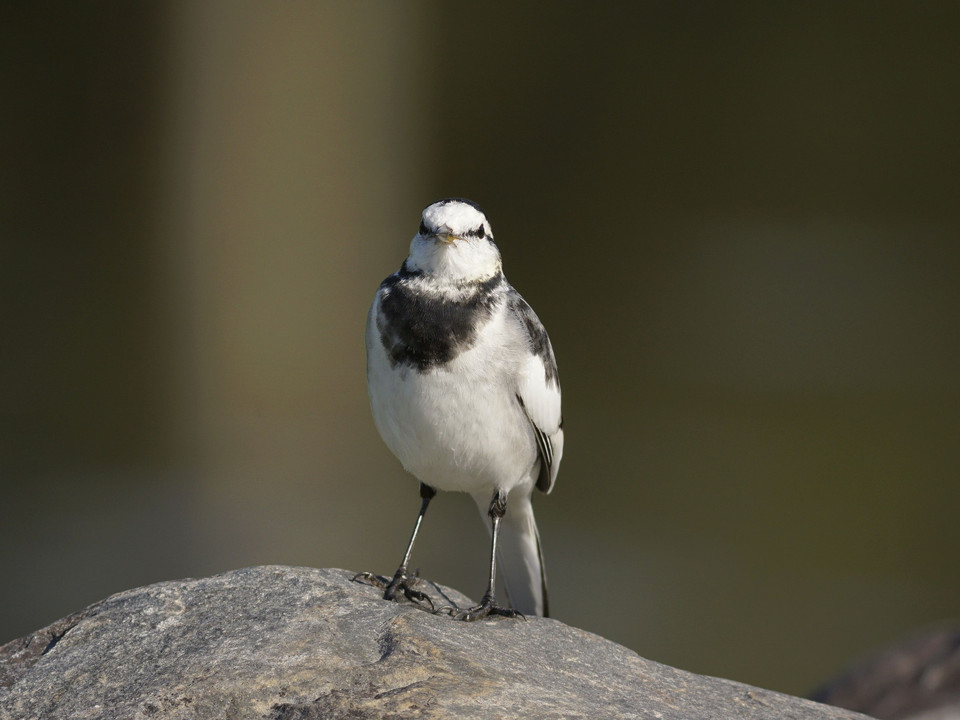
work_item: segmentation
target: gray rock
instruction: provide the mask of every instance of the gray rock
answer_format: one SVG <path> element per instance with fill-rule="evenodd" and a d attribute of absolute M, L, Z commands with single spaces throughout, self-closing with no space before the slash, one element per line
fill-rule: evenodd
<path fill-rule="evenodd" d="M 383 601 L 377 588 L 351 581 L 351 572 L 274 566 L 238 570 L 209 578 L 161 583 L 117 594 L 31 635 L 0 647 L 0 716 L 3 720 L 113 718 L 253 719 L 364 718 L 738 718 L 857 718 L 855 713 L 721 679 L 695 675 L 652 662 L 613 642 L 549 619 L 494 619 L 464 624 L 411 605 Z M 456 591 L 423 583 L 438 604 L 470 602 Z"/>
<path fill-rule="evenodd" d="M 960 720 L 960 624 L 951 623 L 929 628 L 897 641 L 856 662 L 843 674 L 827 683 L 814 694 L 814 700 L 868 713 L 872 716 L 891 720 Z"/>

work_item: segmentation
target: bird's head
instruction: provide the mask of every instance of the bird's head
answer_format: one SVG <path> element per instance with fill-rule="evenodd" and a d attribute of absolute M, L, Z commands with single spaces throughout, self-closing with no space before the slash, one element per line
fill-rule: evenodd
<path fill-rule="evenodd" d="M 491 226 L 481 209 L 472 201 L 456 198 L 439 200 L 424 209 L 418 233 L 411 242 L 407 267 L 451 282 L 469 282 L 489 279 L 501 270 L 500 254 L 494 242 Z"/>

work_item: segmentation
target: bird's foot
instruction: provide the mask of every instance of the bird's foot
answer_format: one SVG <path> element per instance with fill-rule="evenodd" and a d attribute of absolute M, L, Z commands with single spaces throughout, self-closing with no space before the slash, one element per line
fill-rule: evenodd
<path fill-rule="evenodd" d="M 406 599 L 417 604 L 425 602 L 429 604 L 431 612 L 435 610 L 432 600 L 423 592 L 414 588 L 420 581 L 417 569 L 412 575 L 408 575 L 405 568 L 401 567 L 397 571 L 392 580 L 388 581 L 383 577 L 370 572 L 362 572 L 353 577 L 353 581 L 364 580 L 370 584 L 385 591 L 383 597 L 388 600 L 399 601 L 398 592 L 401 592 Z"/>
<path fill-rule="evenodd" d="M 454 619 L 468 622 L 484 618 L 490 616 L 497 616 L 526 619 L 524 615 L 518 611 L 497 605 L 494 597 L 490 594 L 485 594 L 480 604 L 470 608 L 464 609 L 460 609 L 452 607 L 443 607 L 436 611 L 437 613 L 446 612 Z"/>

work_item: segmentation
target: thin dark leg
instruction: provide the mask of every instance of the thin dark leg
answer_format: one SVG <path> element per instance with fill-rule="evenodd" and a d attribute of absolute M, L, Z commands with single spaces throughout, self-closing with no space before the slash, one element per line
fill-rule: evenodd
<path fill-rule="evenodd" d="M 492 524 L 492 531 L 490 571 L 487 589 L 479 605 L 462 611 L 452 611 L 451 615 L 456 619 L 467 621 L 473 621 L 491 615 L 496 615 L 508 617 L 524 617 L 521 613 L 512 609 L 502 607 L 496 604 L 495 593 L 496 571 L 496 553 L 501 520 L 506 511 L 506 494 L 498 489 L 494 494 L 488 513 Z"/>
<path fill-rule="evenodd" d="M 417 599 L 421 600 L 425 599 L 429 600 L 426 596 L 406 586 L 409 563 L 416 538 L 429 503 L 436 494 L 436 490 L 421 482 L 420 487 L 421 505 L 404 557 L 384 595 L 384 599 L 395 599 L 397 590 L 402 587 L 406 596 L 410 599 L 410 594 L 418 595 Z"/>
<path fill-rule="evenodd" d="M 387 583 L 373 573 L 360 573 L 354 579 L 363 578 L 379 587 L 385 588 L 384 598 L 390 600 L 397 600 L 398 589 L 410 601 L 427 601 L 433 610 L 433 603 L 427 595 L 413 588 L 418 579 L 415 573 L 412 577 L 408 574 L 409 563 L 416 538 L 426 511 L 431 501 L 436 494 L 436 489 L 421 482 L 420 486 L 421 506 L 413 530 L 402 561 L 391 581 Z"/>
<path fill-rule="evenodd" d="M 498 491 L 494 496 L 488 513 L 492 524 L 492 532 L 490 566 L 490 571 L 487 589 L 484 598 L 493 598 L 494 594 L 496 578 L 496 554 L 501 520 L 506 510 L 506 496 L 502 493 Z"/>

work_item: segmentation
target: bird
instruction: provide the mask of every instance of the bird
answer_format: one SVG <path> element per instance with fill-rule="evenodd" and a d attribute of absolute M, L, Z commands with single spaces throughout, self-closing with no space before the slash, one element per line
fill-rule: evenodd
<path fill-rule="evenodd" d="M 505 278 L 490 222 L 478 204 L 463 198 L 446 198 L 426 206 L 402 266 L 379 285 L 367 317 L 365 334 L 368 390 L 374 422 L 385 444 L 420 484 L 420 508 L 402 561 L 391 581 L 368 572 L 358 575 L 385 590 L 384 599 L 433 603 L 417 588 L 418 574 L 410 571 L 411 554 L 426 511 L 437 490 L 469 492 L 489 525 L 491 544 L 486 592 L 477 606 L 438 608 L 458 620 L 471 621 L 490 616 L 549 616 L 544 558 L 530 498 L 534 488 L 548 494 L 554 486 L 563 452 L 564 437 L 558 369 L 550 339 L 535 312 Z M 499 604 L 494 593 L 499 566 L 511 607 Z"/>

